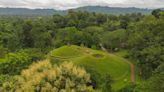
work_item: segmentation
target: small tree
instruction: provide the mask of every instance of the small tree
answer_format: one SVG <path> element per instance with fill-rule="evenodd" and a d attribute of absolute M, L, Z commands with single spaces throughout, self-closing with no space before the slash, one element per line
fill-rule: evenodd
<path fill-rule="evenodd" d="M 8 49 L 6 48 L 2 48 L 4 47 L 0 46 L 0 58 L 4 58 L 7 53 L 8 53 Z"/>
<path fill-rule="evenodd" d="M 160 16 L 160 12 L 162 12 L 162 10 L 160 9 L 156 9 L 152 11 L 152 15 L 157 18 L 161 17 Z"/>

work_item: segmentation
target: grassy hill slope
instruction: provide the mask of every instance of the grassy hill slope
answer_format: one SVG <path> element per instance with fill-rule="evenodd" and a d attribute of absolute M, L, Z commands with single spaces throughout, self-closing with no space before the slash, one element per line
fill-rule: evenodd
<path fill-rule="evenodd" d="M 94 50 L 88 48 L 71 45 L 72 46 L 64 46 L 60 48 L 54 50 L 50 52 L 48 56 L 50 59 L 57 58 L 62 60 L 63 61 L 69 61 L 73 62 L 78 65 L 82 66 L 86 68 L 92 69 L 92 70 L 97 72 L 101 75 L 99 76 L 104 76 L 106 74 L 110 74 L 114 82 L 112 85 L 114 89 L 114 90 L 118 90 L 122 88 L 131 82 L 130 77 L 130 67 L 128 63 L 125 61 L 127 60 L 113 54 L 110 54 L 102 51 Z"/>

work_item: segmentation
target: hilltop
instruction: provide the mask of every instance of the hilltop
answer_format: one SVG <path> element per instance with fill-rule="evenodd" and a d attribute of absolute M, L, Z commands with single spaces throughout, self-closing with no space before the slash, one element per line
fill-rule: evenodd
<path fill-rule="evenodd" d="M 120 57 L 113 54 L 109 54 L 109 53 L 97 50 L 90 49 L 85 47 L 81 47 L 72 45 L 70 46 L 64 46 L 54 50 L 49 53 L 48 57 L 53 63 L 60 63 L 64 61 L 69 61 L 81 66 L 88 70 L 93 71 L 101 75 L 96 77 L 101 77 L 105 75 L 106 74 L 110 74 L 113 80 L 114 81 L 112 85 L 114 89 L 114 90 L 118 90 L 124 87 L 130 83 L 131 83 L 130 74 L 130 68 L 129 64 L 128 64 L 126 59 Z M 53 61 L 53 60 L 56 61 L 57 58 L 59 62 L 54 62 Z M 96 78 L 98 79 L 100 78 Z"/>

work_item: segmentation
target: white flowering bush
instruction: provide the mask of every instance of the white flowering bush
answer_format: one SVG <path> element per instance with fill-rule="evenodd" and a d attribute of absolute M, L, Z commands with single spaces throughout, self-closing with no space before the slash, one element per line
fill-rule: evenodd
<path fill-rule="evenodd" d="M 2 90 L 4 92 L 6 91 L 11 92 L 50 92 L 90 92 L 92 89 L 93 91 L 92 87 L 87 86 L 87 83 L 91 82 L 90 79 L 90 75 L 82 68 L 78 67 L 72 63 L 68 62 L 65 62 L 58 66 L 57 65 L 55 66 L 51 64 L 48 60 L 46 60 L 44 61 L 32 64 L 28 69 L 22 71 L 21 75 L 15 77 L 16 81 L 12 84 L 12 88 L 9 88 L 9 85 L 6 84 L 10 84 L 11 87 L 11 84 L 12 83 L 5 82 L 7 83 L 4 83 L 2 88 L 0 90 Z"/>

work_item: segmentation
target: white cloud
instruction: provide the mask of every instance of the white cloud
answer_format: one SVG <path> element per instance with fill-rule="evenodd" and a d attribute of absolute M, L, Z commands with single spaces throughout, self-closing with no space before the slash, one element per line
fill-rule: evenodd
<path fill-rule="evenodd" d="M 0 7 L 17 7 L 34 8 L 47 8 L 62 9 L 66 9 L 78 7 L 82 6 L 93 5 L 107 6 L 116 7 L 132 7 L 149 8 L 155 8 L 164 7 L 164 0 L 0 0 Z"/>

